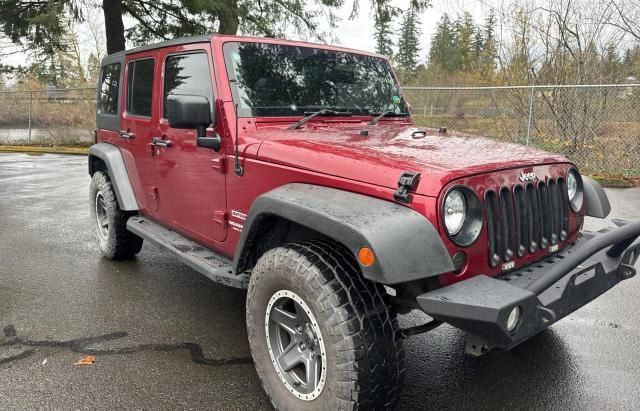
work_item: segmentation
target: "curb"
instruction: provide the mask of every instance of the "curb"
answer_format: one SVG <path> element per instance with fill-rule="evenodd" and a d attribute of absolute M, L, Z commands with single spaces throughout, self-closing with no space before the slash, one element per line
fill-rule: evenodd
<path fill-rule="evenodd" d="M 87 155 L 89 150 L 88 148 L 80 147 L 60 147 L 56 146 L 52 147 L 40 146 L 24 146 L 4 145 L 0 145 L 0 152 L 34 153 L 41 154 L 59 154 L 82 155 Z"/>

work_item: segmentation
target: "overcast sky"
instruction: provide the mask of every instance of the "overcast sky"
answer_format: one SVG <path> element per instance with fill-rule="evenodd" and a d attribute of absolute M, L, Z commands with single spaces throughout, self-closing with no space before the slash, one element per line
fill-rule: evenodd
<path fill-rule="evenodd" d="M 430 40 L 435 30 L 436 25 L 444 13 L 454 16 L 461 14 L 465 11 L 471 12 L 478 21 L 483 20 L 483 11 L 489 10 L 478 0 L 460 0 L 454 1 L 432 0 L 433 5 L 422 13 L 420 17 L 422 35 L 421 40 L 421 50 L 420 57 L 422 62 L 428 51 Z M 343 20 L 335 31 L 341 45 L 349 47 L 371 51 L 375 51 L 373 17 L 367 10 L 367 0 L 361 0 L 361 12 L 355 20 L 348 20 L 349 11 L 348 7 L 342 12 Z M 393 0 L 391 4 L 403 9 L 407 8 L 409 0 Z M 399 34 L 401 19 L 401 15 L 394 23 L 394 31 Z"/>
<path fill-rule="evenodd" d="M 353 20 L 349 20 L 350 8 L 351 3 L 347 0 L 345 8 L 338 13 L 342 19 L 335 30 L 335 35 L 338 39 L 338 43 L 347 47 L 371 51 L 375 50 L 373 18 L 369 11 L 369 0 L 360 0 L 360 14 Z M 456 0 L 452 1 L 438 0 L 433 0 L 433 5 L 422 13 L 420 21 L 422 30 L 420 60 L 424 61 L 432 34 L 438 21 L 445 12 L 453 16 L 460 14 L 464 11 L 470 11 L 479 22 L 487 11 L 485 0 Z M 87 56 L 92 48 L 87 29 L 80 23 L 76 28 L 83 53 Z M 20 53 L 3 58 L 5 64 L 22 65 L 28 62 L 28 58 Z M 393 0 L 392 4 L 403 9 L 407 8 L 410 0 Z M 394 30 L 399 33 L 401 17 L 394 23 Z"/>

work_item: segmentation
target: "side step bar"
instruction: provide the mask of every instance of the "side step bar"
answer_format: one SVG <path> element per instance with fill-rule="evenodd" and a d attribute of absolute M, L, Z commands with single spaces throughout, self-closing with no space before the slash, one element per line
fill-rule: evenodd
<path fill-rule="evenodd" d="M 247 289 L 249 280 L 249 276 L 245 274 L 235 275 L 232 269 L 232 261 L 221 255 L 193 241 L 150 220 L 140 216 L 132 216 L 127 222 L 127 229 L 133 233 L 155 245 L 174 254 L 181 261 L 200 273 L 217 283 L 233 287 Z"/>

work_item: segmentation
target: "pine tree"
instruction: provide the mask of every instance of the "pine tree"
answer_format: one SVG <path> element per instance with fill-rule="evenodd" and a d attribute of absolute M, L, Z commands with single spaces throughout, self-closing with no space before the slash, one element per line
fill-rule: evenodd
<path fill-rule="evenodd" d="M 100 70 L 100 58 L 95 55 L 94 53 L 90 53 L 87 59 L 87 64 L 86 62 L 88 76 L 87 81 L 89 84 L 93 84 L 97 81 L 97 77 Z"/>
<path fill-rule="evenodd" d="M 622 63 L 618 54 L 617 45 L 611 42 L 605 46 L 601 60 L 602 60 L 602 74 L 605 78 L 604 81 L 611 83 L 616 83 L 624 79 L 624 78 Z"/>
<path fill-rule="evenodd" d="M 452 23 L 452 39 L 450 63 L 450 72 L 456 72 L 462 69 L 461 57 L 463 53 L 461 51 L 461 32 L 463 31 L 462 26 L 462 21 L 459 15 Z"/>
<path fill-rule="evenodd" d="M 459 62 L 459 69 L 467 72 L 471 72 L 475 65 L 476 57 L 475 59 L 476 54 L 474 48 L 474 40 L 476 33 L 476 26 L 470 13 L 465 12 L 461 18 L 459 18 L 456 22 L 458 58 Z"/>
<path fill-rule="evenodd" d="M 40 83 L 58 88 L 75 87 L 85 84 L 86 80 L 85 71 L 80 53 L 80 47 L 77 34 L 67 29 L 61 36 L 61 49 L 56 51 L 52 54 L 42 53 L 36 56 L 36 62 L 29 67 L 30 74 L 40 82 Z"/>
<path fill-rule="evenodd" d="M 392 30 L 391 26 L 392 22 L 392 10 L 387 9 L 383 10 L 376 14 L 374 23 L 375 29 L 374 37 L 376 42 L 376 52 L 389 58 L 392 58 L 393 54 L 393 48 L 394 44 L 392 38 Z"/>
<path fill-rule="evenodd" d="M 452 24 L 448 15 L 444 14 L 437 26 L 436 31 L 431 41 L 431 45 L 428 58 L 429 58 L 429 66 L 438 67 L 450 72 L 454 70 L 453 57 L 454 38 Z"/>
<path fill-rule="evenodd" d="M 475 30 L 475 33 L 474 38 L 472 43 L 473 51 L 473 56 L 475 60 L 479 63 L 484 47 L 485 43 L 484 42 L 484 38 L 481 31 L 479 30 Z"/>
<path fill-rule="evenodd" d="M 497 40 L 495 35 L 496 19 L 493 11 L 491 11 L 481 29 L 483 40 L 483 46 L 479 58 L 479 63 L 481 75 L 486 76 L 494 72 L 496 68 L 497 50 Z"/>
<path fill-rule="evenodd" d="M 629 66 L 630 65 L 632 60 L 632 55 L 630 47 L 629 49 L 628 47 L 625 51 L 623 62 L 623 63 L 625 66 Z"/>
<path fill-rule="evenodd" d="M 400 69 L 409 72 L 414 73 L 418 64 L 419 54 L 420 50 L 419 45 L 419 40 L 421 33 L 417 20 L 418 14 L 416 8 L 412 6 L 404 12 L 404 17 L 402 23 L 398 45 L 397 59 Z"/>

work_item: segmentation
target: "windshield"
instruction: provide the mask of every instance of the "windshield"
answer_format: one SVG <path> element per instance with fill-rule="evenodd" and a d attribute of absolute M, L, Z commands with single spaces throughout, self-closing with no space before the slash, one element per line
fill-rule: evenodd
<path fill-rule="evenodd" d="M 393 113 L 407 113 L 407 105 L 401 97 L 400 88 L 393 77 L 389 63 L 383 58 L 315 48 L 264 43 L 232 42 L 224 45 L 225 60 L 234 101 L 238 106 L 238 116 L 243 117 L 274 116 L 296 116 L 326 108 L 334 110 L 366 115 L 379 114 L 389 110 Z"/>

